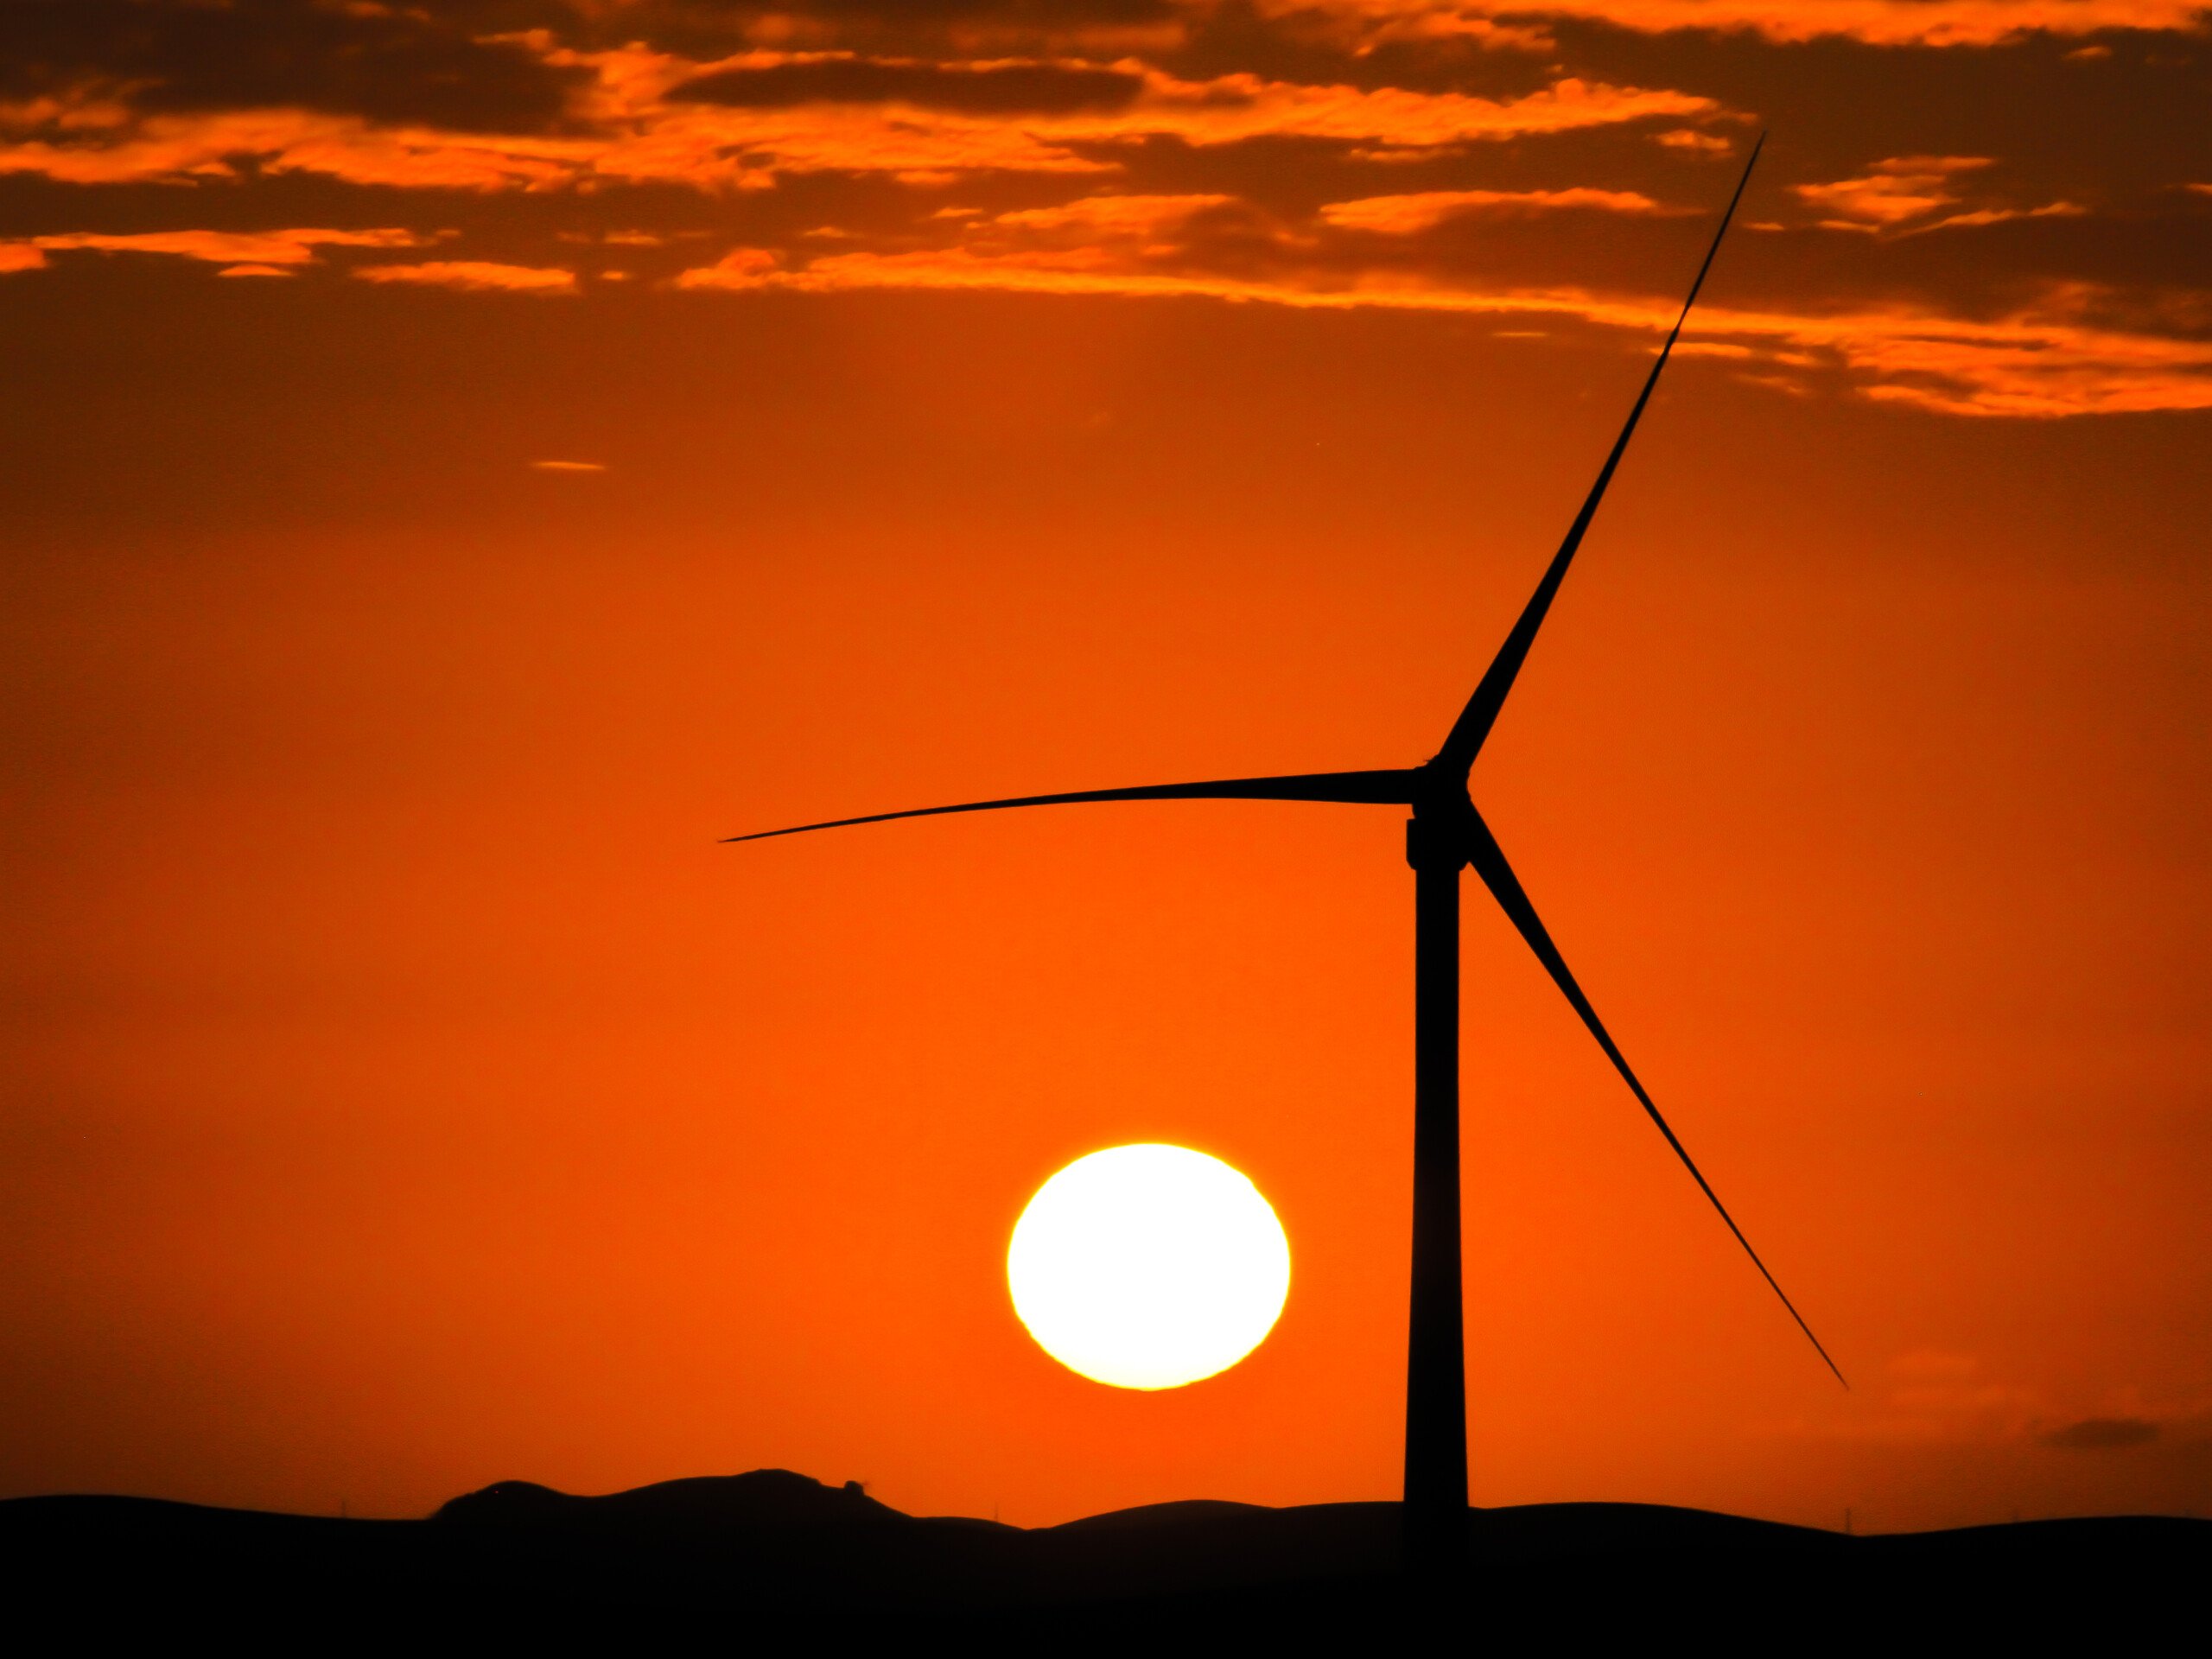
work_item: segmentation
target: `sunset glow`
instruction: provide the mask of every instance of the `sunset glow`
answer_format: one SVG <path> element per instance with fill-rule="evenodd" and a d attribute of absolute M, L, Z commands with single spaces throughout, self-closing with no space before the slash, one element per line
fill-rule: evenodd
<path fill-rule="evenodd" d="M 1475 1505 L 1639 1500 L 1866 1532 L 2069 1514 L 2212 1511 L 2212 10 L 2178 0 L 13 0 L 0 4 L 0 1496 L 105 1491 L 350 1516 L 415 1516 L 495 1480 L 597 1493 L 712 1471 L 788 1469 L 918 1513 L 1040 1524 L 1194 1497 L 1281 1506 L 1394 1498 L 1407 1446 L 1418 970 L 1405 801 L 1154 799 L 929 818 L 725 847 L 743 831 L 1043 792 L 1423 764 L 1510 632 L 1619 432 L 1764 133 L 1706 284 L 1467 785 L 1589 1005 L 1851 1388 L 1839 1387 L 1486 886 L 1465 877 L 1457 1007 L 1466 1465 Z M 1052 1173 L 1136 1147 L 1209 1148 L 1296 1243 L 1294 1295 L 1255 1265 L 1185 1352 L 1128 1358 L 1122 1338 L 1197 1281 L 1029 1304 L 1007 1278 L 1016 1227 Z"/>

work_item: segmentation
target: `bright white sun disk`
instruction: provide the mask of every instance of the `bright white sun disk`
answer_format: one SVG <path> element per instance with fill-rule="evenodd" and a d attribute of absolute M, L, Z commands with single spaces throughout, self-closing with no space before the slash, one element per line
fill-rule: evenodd
<path fill-rule="evenodd" d="M 1266 1338 L 1284 1305 L 1290 1279 L 1287 1239 L 1272 1208 L 1247 1178 L 1217 1158 L 1165 1144 L 1136 1144 L 1093 1153 L 1060 1170 L 1037 1192 L 1016 1225 L 1007 1256 L 1008 1280 L 1016 1311 L 1033 1336 L 1055 1359 L 1086 1377 L 1120 1388 L 1157 1390 L 1198 1381 L 1235 1365 Z"/>

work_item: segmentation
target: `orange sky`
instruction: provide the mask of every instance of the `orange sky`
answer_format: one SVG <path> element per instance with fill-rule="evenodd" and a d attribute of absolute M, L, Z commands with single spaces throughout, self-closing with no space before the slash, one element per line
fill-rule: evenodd
<path fill-rule="evenodd" d="M 1419 762 L 1436 745 L 1573 515 L 1758 127 L 1775 132 L 1694 325 L 1475 777 L 1475 795 L 1615 1036 L 1856 1388 L 1837 1391 L 1489 899 L 1469 883 L 1465 949 L 1469 1376 L 1474 1501 L 1652 1499 L 1867 1529 L 2212 1503 L 2212 768 L 2207 766 L 2212 169 L 2203 13 L 2157 3 L 1319 3 L 553 4 L 177 10 L 105 1 L 13 8 L 0 26 L 0 544 L 6 933 L 0 935 L 0 1492 L 100 1490 L 393 1515 L 511 1476 L 585 1491 L 768 1465 L 856 1478 L 899 1507 L 1035 1522 L 1176 1496 L 1294 1502 L 1395 1495 L 1402 1420 L 1411 1121 L 1411 880 L 1391 809 L 1227 804 L 1115 806 L 924 823 L 733 849 L 715 837 L 799 819 L 1062 788 Z M 1147 1138 L 1199 1147 L 1250 1174 L 1288 1229 L 1294 1283 L 1274 1335 L 1224 1376 L 1159 1395 L 1100 1389 L 1037 1351 L 1005 1295 L 1006 1236 L 1033 1188 L 1081 1152 Z"/>

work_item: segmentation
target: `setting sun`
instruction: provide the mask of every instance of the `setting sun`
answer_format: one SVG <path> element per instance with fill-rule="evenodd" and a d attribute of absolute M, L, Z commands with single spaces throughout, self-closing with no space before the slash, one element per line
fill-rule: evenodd
<path fill-rule="evenodd" d="M 1287 1299 L 1290 1268 L 1287 1241 L 1274 1211 L 1247 1177 L 1216 1158 L 1167 1144 L 1138 1144 L 1093 1153 L 1058 1171 L 1033 1198 L 1014 1230 L 1007 1264 L 1015 1311 L 1039 1344 L 1059 1363 L 1095 1381 L 1125 1389 L 1157 1389 L 1178 1387 L 1215 1375 L 1243 1360 L 1270 1332 Z"/>

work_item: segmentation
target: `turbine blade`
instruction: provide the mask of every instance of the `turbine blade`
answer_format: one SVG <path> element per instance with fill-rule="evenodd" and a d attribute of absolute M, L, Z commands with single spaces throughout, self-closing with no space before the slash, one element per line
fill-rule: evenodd
<path fill-rule="evenodd" d="M 1472 765 L 1489 734 L 1604 496 L 1680 335 L 1741 198 L 1765 138 L 1760 134 L 1678 316 L 1599 475 L 1543 577 L 1446 738 L 1438 757 L 1462 775 Z"/>
<path fill-rule="evenodd" d="M 1471 810 L 1466 843 L 1470 863 L 1554 981 L 1720 1217 L 1839 1382 L 1849 1387 L 1840 1370 L 1738 1227 L 1632 1071 L 1573 977 L 1486 824 Z"/>
<path fill-rule="evenodd" d="M 724 838 L 726 842 L 738 842 L 900 819 L 1044 805 L 1107 802 L 1197 799 L 1236 799 L 1410 804 L 1417 775 L 1410 770 L 1384 770 L 1222 780 L 1039 795 L 907 810 L 800 825 Z"/>

